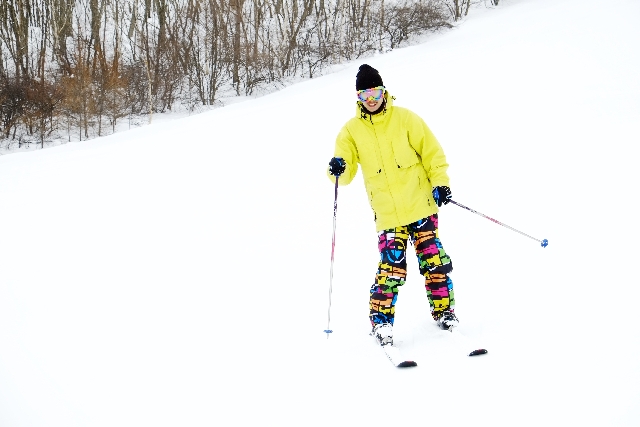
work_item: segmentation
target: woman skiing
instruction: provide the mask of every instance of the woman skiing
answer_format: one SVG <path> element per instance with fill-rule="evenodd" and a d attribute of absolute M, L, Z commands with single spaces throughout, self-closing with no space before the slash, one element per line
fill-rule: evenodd
<path fill-rule="evenodd" d="M 370 291 L 370 318 L 373 334 L 381 345 L 393 344 L 392 329 L 398 290 L 406 281 L 406 250 L 409 240 L 413 243 L 418 259 L 420 272 L 424 277 L 432 317 L 442 329 L 449 329 L 458 325 L 458 320 L 454 312 L 454 299 L 453 286 L 449 274 L 452 270 L 452 264 L 438 237 L 438 207 L 449 202 L 451 194 L 447 172 L 448 164 L 441 146 L 423 120 L 416 114 L 405 108 L 395 106 L 377 70 L 364 63 L 359 68 L 356 78 L 357 104 L 356 115 L 343 126 L 336 139 L 334 156 L 329 163 L 329 177 L 340 185 L 348 185 L 353 179 L 360 164 L 370 204 L 373 210 L 379 242 L 380 260 L 375 280 Z"/>

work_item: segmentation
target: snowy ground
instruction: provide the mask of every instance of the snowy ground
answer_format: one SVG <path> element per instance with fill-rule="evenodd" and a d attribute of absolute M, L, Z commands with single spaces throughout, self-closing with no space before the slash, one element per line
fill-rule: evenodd
<path fill-rule="evenodd" d="M 640 3 L 633 0 L 503 0 L 497 9 L 479 9 L 459 28 L 427 38 L 424 44 L 350 64 L 343 71 L 295 85 L 274 94 L 176 121 L 166 121 L 99 139 L 0 158 L 0 425 L 4 427 L 103 426 L 366 426 L 371 425 L 640 426 L 640 386 L 637 248 L 640 231 L 633 209 L 639 180 L 634 154 L 639 138 Z M 445 206 L 440 214 L 441 238 L 456 267 L 453 274 L 462 339 L 457 341 L 434 326 L 414 257 L 397 306 L 396 340 L 420 367 L 401 371 L 391 366 L 368 338 L 368 293 L 377 265 L 376 236 L 361 179 L 340 189 L 331 318 L 332 336 L 326 339 L 333 190 L 324 173 L 337 131 L 353 113 L 355 73 L 363 61 L 377 67 L 397 103 L 423 116 L 448 153 L 454 199 L 536 237 L 550 239 L 548 248 L 453 205 Z M 487 355 L 471 359 L 464 354 L 477 346 L 490 349 Z"/>

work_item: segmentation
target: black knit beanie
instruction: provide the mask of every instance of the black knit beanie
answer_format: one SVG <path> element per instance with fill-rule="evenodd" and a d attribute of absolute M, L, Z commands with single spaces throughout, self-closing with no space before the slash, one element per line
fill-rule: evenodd
<path fill-rule="evenodd" d="M 380 75 L 377 70 L 367 64 L 364 64 L 359 67 L 359 70 L 356 76 L 356 90 L 362 90 L 376 87 L 380 86 L 384 86 L 382 79 Z"/>

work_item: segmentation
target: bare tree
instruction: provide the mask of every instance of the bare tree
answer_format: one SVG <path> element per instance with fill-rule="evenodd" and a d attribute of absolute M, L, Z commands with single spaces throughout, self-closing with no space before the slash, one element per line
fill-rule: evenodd
<path fill-rule="evenodd" d="M 96 106 L 95 107 L 96 94 L 93 79 L 91 59 L 87 53 L 89 51 L 90 41 L 85 38 L 79 33 L 77 33 L 74 42 L 74 51 L 69 54 L 70 64 L 70 74 L 62 77 L 61 82 L 65 95 L 62 105 L 63 111 L 69 123 L 78 128 L 79 134 L 79 140 L 84 135 L 85 139 L 89 139 L 89 128 L 93 126 Z M 77 27 L 81 27 L 79 21 Z"/>
<path fill-rule="evenodd" d="M 26 87 L 16 78 L 11 78 L 4 75 L 0 77 L 0 123 L 2 127 L 3 134 L 5 138 L 10 138 L 13 129 L 13 139 L 18 128 L 17 127 L 24 113 L 27 100 Z"/>
<path fill-rule="evenodd" d="M 44 147 L 45 138 L 51 134 L 54 130 L 54 119 L 57 112 L 58 105 L 64 97 L 60 87 L 54 82 L 50 83 L 43 80 L 32 80 L 26 85 L 26 92 L 25 113 L 23 117 L 23 122 L 27 128 L 29 135 L 37 135 L 41 146 Z"/>
<path fill-rule="evenodd" d="M 16 76 L 19 80 L 22 76 L 30 76 L 28 56 L 29 58 L 29 21 L 31 17 L 31 12 L 29 0 L 3 0 L 0 4 L 0 37 L 12 60 Z"/>
<path fill-rule="evenodd" d="M 465 16 L 467 16 L 472 0 L 447 0 L 446 5 L 449 10 L 452 17 L 455 22 L 461 19 Z"/>
<path fill-rule="evenodd" d="M 194 74 L 198 87 L 198 91 L 203 105 L 213 105 L 216 99 L 217 94 L 222 85 L 230 81 L 236 85 L 236 92 L 238 91 L 239 77 L 239 67 L 235 45 L 235 34 L 230 30 L 231 16 L 225 13 L 225 7 L 223 3 L 210 0 L 201 17 L 199 34 L 201 35 L 202 49 L 193 45 L 193 49 L 199 51 L 193 58 L 199 60 L 194 63 Z M 230 40 L 234 37 L 233 46 Z M 236 81 L 232 81 L 235 76 Z"/>
<path fill-rule="evenodd" d="M 68 54 L 67 38 L 73 37 L 73 20 L 74 0 L 46 0 L 47 7 L 50 19 L 50 28 L 52 40 L 52 50 L 57 62 L 63 73 L 68 74 L 70 65 Z"/>
<path fill-rule="evenodd" d="M 412 35 L 419 34 L 427 31 L 431 31 L 452 26 L 447 21 L 444 10 L 435 3 L 431 2 L 420 3 L 412 3 L 406 0 L 400 3 L 397 3 L 389 7 L 385 15 L 386 19 L 382 23 L 382 27 L 389 39 L 389 46 L 392 50 L 397 47 Z"/>
<path fill-rule="evenodd" d="M 104 133 L 106 121 L 115 132 L 117 121 L 128 115 L 146 115 L 151 123 L 154 113 L 173 109 L 177 104 L 190 108 L 215 105 L 224 94 L 249 95 L 279 88 L 291 77 L 307 76 L 311 78 L 321 73 L 325 66 L 396 48 L 406 43 L 415 35 L 449 26 L 449 20 L 457 20 L 466 15 L 473 0 L 70 0 L 3 0 L 0 5 L 0 138 L 36 139 L 41 143 L 55 132 L 62 116 L 69 132 L 77 130 L 80 140 Z"/>

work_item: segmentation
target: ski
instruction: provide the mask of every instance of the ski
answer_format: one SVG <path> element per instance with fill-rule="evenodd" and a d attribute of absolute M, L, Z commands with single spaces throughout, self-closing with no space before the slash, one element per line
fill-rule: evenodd
<path fill-rule="evenodd" d="M 466 346 L 465 352 L 469 357 L 487 354 L 488 350 L 484 348 L 477 348 L 469 351 L 470 344 L 469 339 L 457 330 L 457 325 L 452 325 L 448 328 L 443 328 L 440 324 L 439 327 L 448 337 L 449 335 L 460 351 Z M 370 334 L 374 339 L 377 345 L 382 348 L 383 351 L 388 360 L 395 366 L 400 368 L 411 367 L 415 367 L 418 365 L 415 361 L 404 358 L 399 348 L 393 345 L 393 343 L 380 344 L 374 335 L 373 330 Z"/>
<path fill-rule="evenodd" d="M 451 333 L 455 340 L 459 346 L 463 345 L 468 346 L 468 338 L 456 330 L 458 326 L 452 326 L 448 328 L 440 328 L 443 330 Z M 473 356 L 483 355 L 488 353 L 488 350 L 483 348 L 475 349 L 468 353 L 468 356 L 472 357 Z"/>
<path fill-rule="evenodd" d="M 391 344 L 386 344 L 380 346 L 383 350 L 386 356 L 393 365 L 400 368 L 413 367 L 417 366 L 417 363 L 414 361 L 404 359 L 401 354 L 399 349 Z"/>

